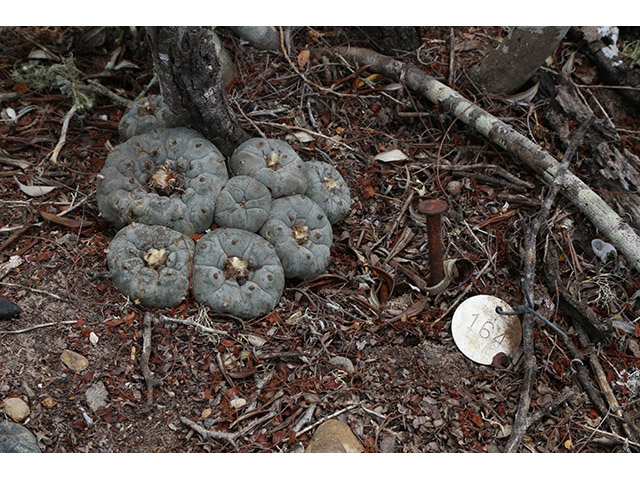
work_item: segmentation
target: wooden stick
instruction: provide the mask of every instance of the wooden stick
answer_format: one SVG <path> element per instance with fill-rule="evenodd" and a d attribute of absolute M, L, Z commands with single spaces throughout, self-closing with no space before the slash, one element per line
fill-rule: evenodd
<path fill-rule="evenodd" d="M 408 87 L 420 93 L 429 100 L 456 117 L 536 171 L 546 184 L 551 184 L 556 176 L 560 164 L 549 153 L 502 121 L 473 104 L 458 93 L 417 68 L 367 49 L 352 47 L 339 47 L 328 52 L 340 55 L 349 60 L 364 65 L 371 65 L 370 69 L 397 81 L 402 78 Z M 600 197 L 579 178 L 570 173 L 561 177 L 560 186 L 565 198 L 575 205 L 626 258 L 635 270 L 640 271 L 640 236 Z"/>
<path fill-rule="evenodd" d="M 149 362 L 151 351 L 152 325 L 153 321 L 153 315 L 147 311 L 144 315 L 143 326 L 144 326 L 143 337 L 143 343 L 142 352 L 140 360 L 140 365 L 145 381 L 147 388 L 147 395 L 146 404 L 149 408 L 153 403 L 153 388 L 161 383 L 158 379 L 155 378 L 149 367 Z"/>
<path fill-rule="evenodd" d="M 319 425 L 325 421 L 340 415 L 359 406 L 359 404 L 353 404 L 324 417 L 313 424 L 297 432 L 297 436 L 298 436 L 310 430 Z"/>
<path fill-rule="evenodd" d="M 557 175 L 550 187 L 538 213 L 525 233 L 524 272 L 524 291 L 533 292 L 536 261 L 536 249 L 537 237 L 541 227 L 548 217 L 550 210 L 569 165 L 578 145 L 592 122 L 591 118 L 579 128 L 566 152 L 562 162 L 557 171 Z M 524 373 L 519 402 L 511 435 L 505 447 L 505 452 L 516 452 L 527 430 L 531 423 L 531 417 L 529 413 L 531 394 L 534 386 L 537 367 L 535 358 L 533 328 L 534 318 L 532 314 L 524 314 L 522 324 L 522 340 L 524 352 Z M 534 299 L 526 299 L 527 303 Z"/>
<path fill-rule="evenodd" d="M 28 332 L 37 329 L 53 326 L 65 324 L 65 325 L 74 324 L 78 322 L 74 320 L 72 321 L 50 322 L 49 323 L 41 324 L 25 328 L 20 330 L 6 331 L 0 331 L 0 335 L 7 334 L 19 334 Z"/>
<path fill-rule="evenodd" d="M 64 117 L 62 125 L 62 128 L 59 140 L 53 151 L 51 155 L 51 163 L 57 163 L 58 156 L 61 150 L 66 142 L 66 137 L 70 121 L 73 116 L 78 109 L 78 105 L 74 103 L 74 104 Z"/>

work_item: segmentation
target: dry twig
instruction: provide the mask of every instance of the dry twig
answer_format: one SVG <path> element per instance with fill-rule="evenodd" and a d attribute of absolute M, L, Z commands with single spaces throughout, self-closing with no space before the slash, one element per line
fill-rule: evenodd
<path fill-rule="evenodd" d="M 523 287 L 525 291 L 533 292 L 536 261 L 536 247 L 537 237 L 541 227 L 548 217 L 552 205 L 559 190 L 563 177 L 567 171 L 570 162 L 580 142 L 592 122 L 592 117 L 579 128 L 566 152 L 561 164 L 538 213 L 525 233 L 524 270 Z M 527 429 L 531 424 L 531 417 L 529 411 L 531 400 L 531 394 L 535 381 L 535 376 L 537 367 L 535 357 L 533 331 L 533 322 L 534 318 L 532 314 L 524 314 L 522 324 L 522 338 L 524 353 L 524 376 L 520 394 L 520 398 L 511 435 L 505 447 L 505 452 L 514 452 L 518 449 Z"/>
<path fill-rule="evenodd" d="M 140 365 L 145 381 L 147 388 L 147 394 L 146 405 L 150 407 L 153 403 L 153 388 L 161 383 L 158 379 L 154 378 L 154 374 L 150 371 L 149 364 L 149 360 L 151 352 L 151 344 L 153 320 L 153 315 L 147 311 L 144 316 L 143 324 L 144 328 L 143 335 L 143 343 L 142 352 L 140 360 Z"/>

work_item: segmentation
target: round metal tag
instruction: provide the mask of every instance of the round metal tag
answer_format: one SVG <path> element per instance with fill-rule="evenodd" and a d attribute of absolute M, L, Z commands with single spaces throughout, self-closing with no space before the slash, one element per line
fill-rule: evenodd
<path fill-rule="evenodd" d="M 477 295 L 466 300 L 458 307 L 454 313 L 451 326 L 454 342 L 464 355 L 475 362 L 486 365 L 490 365 L 497 354 L 503 353 L 510 357 L 519 346 L 522 338 L 521 324 L 517 315 L 501 315 L 496 312 L 496 307 L 500 306 L 504 311 L 512 311 L 511 307 L 504 301 L 496 297 L 487 295 Z"/>

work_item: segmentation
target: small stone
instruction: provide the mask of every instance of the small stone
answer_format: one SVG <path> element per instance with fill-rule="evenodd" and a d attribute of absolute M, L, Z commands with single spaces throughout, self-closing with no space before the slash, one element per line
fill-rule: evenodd
<path fill-rule="evenodd" d="M 19 306 L 13 302 L 7 299 L 0 297 L 0 320 L 8 320 L 22 312 Z"/>
<path fill-rule="evenodd" d="M 461 191 L 462 187 L 462 183 L 460 181 L 454 180 L 449 182 L 446 186 L 446 190 L 449 195 L 454 196 L 458 195 Z"/>
<path fill-rule="evenodd" d="M 85 393 L 85 397 L 88 405 L 94 413 L 100 408 L 105 407 L 107 403 L 108 392 L 105 386 L 102 382 L 97 382 L 89 387 Z"/>
<path fill-rule="evenodd" d="M 326 421 L 318 427 L 306 450 L 307 453 L 358 453 L 363 452 L 364 448 L 349 426 L 335 419 L 331 419 Z"/>
<path fill-rule="evenodd" d="M 82 355 L 70 350 L 64 350 L 61 355 L 61 361 L 72 371 L 76 373 L 81 372 L 87 368 L 89 364 L 87 358 Z"/>
<path fill-rule="evenodd" d="M 201 416 L 204 419 L 208 418 L 212 413 L 212 409 L 211 408 L 207 408 L 202 411 Z"/>
<path fill-rule="evenodd" d="M 235 409 L 239 409 L 245 405 L 247 403 L 245 399 L 237 397 L 238 398 L 233 398 L 229 403 L 230 406 Z"/>
<path fill-rule="evenodd" d="M 30 409 L 27 403 L 21 399 L 16 397 L 12 397 L 5 400 L 3 404 L 4 413 L 14 421 L 17 422 L 21 422 L 27 418 L 30 413 Z"/>
<path fill-rule="evenodd" d="M 98 343 L 99 339 L 97 335 L 93 332 L 91 332 L 89 336 L 89 340 L 91 344 L 95 346 Z"/>
<path fill-rule="evenodd" d="M 5 421 L 0 421 L 0 453 L 41 453 L 34 435 L 24 426 L 16 423 Z"/>
<path fill-rule="evenodd" d="M 629 339 L 628 349 L 632 354 L 634 356 L 637 358 L 640 358 L 640 345 L 636 340 L 632 339 Z"/>
<path fill-rule="evenodd" d="M 57 403 L 57 401 L 51 397 L 45 397 L 41 402 L 41 403 L 45 408 L 50 409 L 54 408 Z"/>

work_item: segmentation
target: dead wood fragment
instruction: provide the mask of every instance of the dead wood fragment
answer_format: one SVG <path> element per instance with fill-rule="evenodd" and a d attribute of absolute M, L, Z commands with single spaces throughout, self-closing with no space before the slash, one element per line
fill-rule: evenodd
<path fill-rule="evenodd" d="M 569 31 L 569 37 L 578 42 L 579 45 L 595 63 L 608 83 L 612 85 L 633 87 L 629 89 L 620 89 L 619 92 L 624 98 L 633 103 L 636 107 L 640 107 L 640 91 L 633 90 L 640 85 L 640 74 L 626 65 L 617 53 L 617 49 L 605 43 L 605 39 L 613 43 L 615 39 L 606 37 L 603 32 L 599 32 L 599 27 L 591 26 L 586 27 L 572 27 Z"/>
<path fill-rule="evenodd" d="M 143 323 L 143 343 L 142 352 L 140 360 L 140 366 L 147 388 L 147 393 L 146 406 L 149 407 L 153 404 L 153 388 L 161 384 L 160 380 L 154 378 L 154 374 L 150 371 L 149 362 L 151 351 L 152 330 L 154 317 L 151 313 L 145 312 Z"/>
<path fill-rule="evenodd" d="M 533 292 L 534 279 L 535 275 L 537 237 L 541 227 L 548 217 L 552 205 L 559 190 L 563 178 L 568 171 L 569 164 L 592 121 L 588 119 L 578 130 L 565 154 L 562 162 L 559 166 L 555 177 L 538 213 L 525 233 L 523 290 L 526 298 L 527 292 Z M 528 428 L 532 423 L 532 418 L 529 412 L 531 401 L 531 393 L 533 389 L 537 367 L 535 357 L 533 330 L 533 322 L 534 318 L 532 314 L 524 314 L 522 324 L 522 341 L 524 353 L 524 373 L 519 402 L 511 435 L 505 447 L 505 452 L 516 452 Z M 533 299 L 527 297 L 526 302 L 532 305 Z"/>
<path fill-rule="evenodd" d="M 545 183 L 551 184 L 556 176 L 559 166 L 557 160 L 539 146 L 497 118 L 471 103 L 458 93 L 417 68 L 370 50 L 351 47 L 338 47 L 334 51 L 348 60 L 364 65 L 368 64 L 372 70 L 398 81 L 403 81 L 409 88 L 418 92 L 456 117 L 536 171 Z M 610 206 L 579 178 L 569 172 L 561 178 L 560 185 L 565 198 L 578 208 L 611 242 L 626 258 L 635 270 L 640 271 L 640 237 Z"/>

